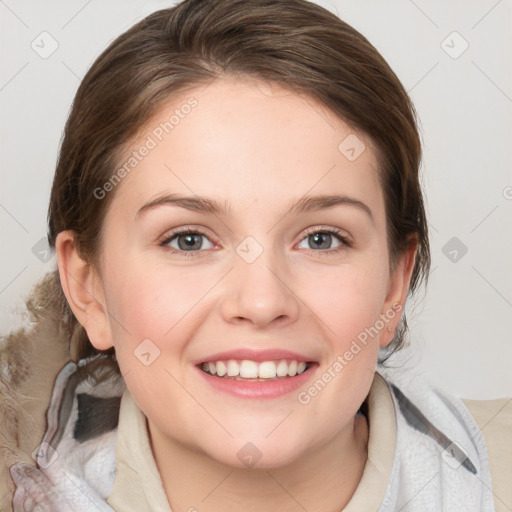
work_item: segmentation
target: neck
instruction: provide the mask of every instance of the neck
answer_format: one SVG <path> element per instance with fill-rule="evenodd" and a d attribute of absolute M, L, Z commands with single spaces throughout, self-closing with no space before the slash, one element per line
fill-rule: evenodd
<path fill-rule="evenodd" d="M 369 432 L 367 421 L 363 415 L 359 414 L 332 439 L 320 447 L 303 454 L 300 458 L 285 466 L 268 469 L 246 468 L 240 469 L 220 463 L 202 452 L 195 451 L 165 436 L 148 420 L 149 433 L 154 456 L 172 512 L 222 512 L 240 507 L 246 512 L 266 510 L 278 510 L 285 512 L 304 510 L 311 512 L 340 512 L 350 500 L 360 482 L 366 461 Z"/>

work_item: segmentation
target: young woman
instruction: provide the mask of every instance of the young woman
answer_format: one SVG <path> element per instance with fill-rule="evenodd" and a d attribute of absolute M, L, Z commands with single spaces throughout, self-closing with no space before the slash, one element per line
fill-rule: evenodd
<path fill-rule="evenodd" d="M 497 447 L 511 441 L 509 424 L 487 439 L 465 404 L 384 363 L 406 340 L 405 301 L 428 276 L 430 261 L 427 226 L 418 174 L 421 152 L 414 107 L 393 71 L 364 37 L 333 14 L 306 0 L 187 0 L 172 8 L 154 13 L 117 38 L 95 62 L 79 87 L 65 130 L 50 200 L 48 240 L 58 256 L 58 269 L 39 284 L 29 304 L 38 322 L 32 333 L 15 333 L 4 341 L 4 444 L 6 500 L 14 510 L 221 511 L 240 509 L 247 511 L 495 511 L 507 498 L 510 464 Z M 29 390 L 39 403 L 23 401 Z"/>

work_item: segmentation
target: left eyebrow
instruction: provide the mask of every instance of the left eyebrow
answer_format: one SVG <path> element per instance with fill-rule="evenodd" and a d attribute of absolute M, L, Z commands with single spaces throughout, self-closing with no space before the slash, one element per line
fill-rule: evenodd
<path fill-rule="evenodd" d="M 329 208 L 340 205 L 347 205 L 356 207 L 367 214 L 372 222 L 374 224 L 374 218 L 371 209 L 363 202 L 355 198 L 344 195 L 327 195 L 307 196 L 308 195 L 302 197 L 298 200 L 292 203 L 289 209 L 290 213 L 298 214 L 305 212 L 316 211 Z"/>
<path fill-rule="evenodd" d="M 194 196 L 184 196 L 177 194 L 164 194 L 150 201 L 142 206 L 137 212 L 135 216 L 136 219 L 150 210 L 166 205 L 180 207 L 189 210 L 201 213 L 209 213 L 217 215 L 226 215 L 230 209 L 229 202 L 226 201 L 224 206 L 213 199 L 204 197 Z M 367 214 L 373 224 L 374 218 L 371 209 L 363 202 L 355 198 L 344 195 L 326 195 L 308 196 L 306 195 L 295 201 L 293 201 L 289 207 L 289 213 L 296 214 L 320 210 L 329 208 L 340 205 L 347 205 L 356 207 Z"/>

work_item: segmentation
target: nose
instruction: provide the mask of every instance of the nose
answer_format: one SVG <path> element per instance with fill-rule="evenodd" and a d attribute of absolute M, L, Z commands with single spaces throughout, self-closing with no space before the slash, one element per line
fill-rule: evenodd
<path fill-rule="evenodd" d="M 300 300 L 294 292 L 289 273 L 272 258 L 264 252 L 256 261 L 249 263 L 238 257 L 234 268 L 230 273 L 225 296 L 223 300 L 221 309 L 224 320 L 230 323 L 249 323 L 261 329 L 273 324 L 277 326 L 283 326 L 295 322 L 298 316 Z"/>

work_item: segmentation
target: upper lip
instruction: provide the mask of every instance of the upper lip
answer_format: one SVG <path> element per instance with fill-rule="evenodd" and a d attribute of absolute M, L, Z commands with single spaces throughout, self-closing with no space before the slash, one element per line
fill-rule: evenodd
<path fill-rule="evenodd" d="M 287 359 L 295 360 L 299 362 L 314 362 L 312 358 L 284 349 L 272 349 L 258 350 L 246 348 L 239 349 L 221 352 L 206 356 L 198 360 L 193 364 L 197 365 L 206 362 L 210 362 L 230 360 L 249 360 L 257 362 L 270 361 L 274 360 Z"/>

